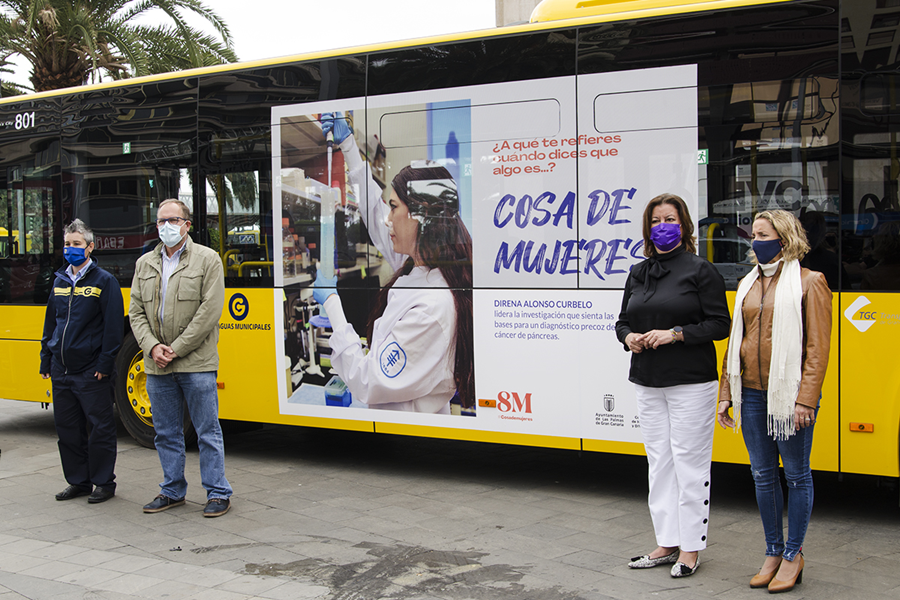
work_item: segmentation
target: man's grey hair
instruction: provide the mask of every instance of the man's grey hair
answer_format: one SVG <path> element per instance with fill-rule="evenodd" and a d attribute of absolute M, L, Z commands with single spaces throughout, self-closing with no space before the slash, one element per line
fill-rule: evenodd
<path fill-rule="evenodd" d="M 94 236 L 92 230 L 82 221 L 77 218 L 64 228 L 64 234 L 78 233 L 82 235 L 84 238 L 86 245 L 90 245 L 94 240 Z"/>
<path fill-rule="evenodd" d="M 189 207 L 185 203 L 178 199 L 172 198 L 165 200 L 159 205 L 158 210 L 164 206 L 170 204 L 178 204 L 182 212 L 182 217 L 186 220 L 191 221 L 191 212 Z"/>

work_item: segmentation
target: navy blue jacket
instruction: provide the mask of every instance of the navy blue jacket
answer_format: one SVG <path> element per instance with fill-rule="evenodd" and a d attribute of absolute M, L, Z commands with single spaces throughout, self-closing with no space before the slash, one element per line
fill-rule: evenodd
<path fill-rule="evenodd" d="M 57 271 L 52 292 L 47 307 L 42 339 L 40 373 L 50 373 L 54 376 L 81 373 L 87 371 L 113 375 L 116 355 L 122 343 L 124 328 L 124 307 L 120 286 L 115 278 L 97 265 L 96 259 L 91 258 L 91 264 L 85 267 L 87 271 L 74 286 L 64 267 Z"/>

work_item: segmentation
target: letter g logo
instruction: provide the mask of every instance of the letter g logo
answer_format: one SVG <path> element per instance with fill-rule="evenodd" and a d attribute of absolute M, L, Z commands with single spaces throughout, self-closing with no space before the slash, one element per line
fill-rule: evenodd
<path fill-rule="evenodd" d="M 242 294 L 236 292 L 231 298 L 228 305 L 229 311 L 233 319 L 237 321 L 243 321 L 247 316 L 249 312 L 249 303 L 246 297 Z"/>

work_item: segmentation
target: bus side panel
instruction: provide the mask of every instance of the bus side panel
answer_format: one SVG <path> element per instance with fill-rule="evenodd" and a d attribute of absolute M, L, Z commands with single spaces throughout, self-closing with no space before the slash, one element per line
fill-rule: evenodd
<path fill-rule="evenodd" d="M 841 293 L 840 311 L 835 315 L 840 321 L 841 346 L 840 351 L 841 410 L 840 433 L 842 438 L 841 451 L 841 470 L 847 472 L 897 477 L 900 473 L 898 462 L 898 424 L 900 420 L 900 369 L 897 369 L 896 339 L 900 331 L 900 296 L 896 293 Z"/>
<path fill-rule="evenodd" d="M 49 379 L 45 380 L 39 375 L 40 363 L 40 341 L 10 340 L 5 340 L 0 347 L 0 398 L 40 402 L 50 402 L 51 387 Z"/>
<path fill-rule="evenodd" d="M 480 442 L 573 450 L 582 450 L 581 440 L 577 438 L 497 431 L 482 431 L 470 429 L 437 427 L 385 422 L 375 422 L 375 432 L 382 433 L 422 437 Z"/>
<path fill-rule="evenodd" d="M 50 381 L 40 378 L 40 341 L 42 334 L 45 306 L 0 305 L 0 338 L 3 342 L 0 346 L 0 398 L 20 400 L 50 402 Z"/>
<path fill-rule="evenodd" d="M 811 466 L 814 470 L 831 471 L 839 471 L 841 466 L 839 462 L 839 430 L 840 426 L 838 404 L 839 363 L 838 350 L 839 335 L 837 318 L 839 306 L 838 294 L 834 293 L 832 300 L 832 317 L 831 354 L 828 369 L 823 386 L 821 404 L 822 408 L 819 412 L 811 458 Z M 748 454 L 740 431 L 726 430 L 716 425 L 713 449 L 713 461 L 749 464 Z M 727 347 L 727 340 L 716 342 L 716 348 L 720 374 Z M 733 315 L 736 292 L 727 292 L 729 307 Z"/>
<path fill-rule="evenodd" d="M 273 295 L 282 295 L 282 289 L 240 289 L 228 288 L 226 292 L 225 305 L 219 326 L 219 369 L 217 379 L 219 386 L 219 417 L 224 419 L 372 432 L 373 422 L 284 415 L 279 412 L 276 369 L 286 361 L 277 355 L 272 340 L 272 328 L 275 321 Z"/>
<path fill-rule="evenodd" d="M 815 470 L 832 471 L 846 470 L 840 462 L 841 420 L 839 385 L 840 381 L 841 363 L 838 349 L 840 337 L 839 326 L 840 293 L 832 292 L 832 324 L 829 363 L 822 389 L 822 396 L 816 422 L 811 458 L 811 468 Z"/>

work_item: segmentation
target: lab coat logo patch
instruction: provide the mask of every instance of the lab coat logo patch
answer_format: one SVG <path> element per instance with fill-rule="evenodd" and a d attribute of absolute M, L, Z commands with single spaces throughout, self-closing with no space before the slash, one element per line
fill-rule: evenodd
<path fill-rule="evenodd" d="M 406 366 L 407 361 L 406 354 L 402 348 L 396 342 L 392 342 L 383 349 L 380 356 L 380 364 L 382 372 L 389 378 L 394 378 L 398 376 Z"/>

